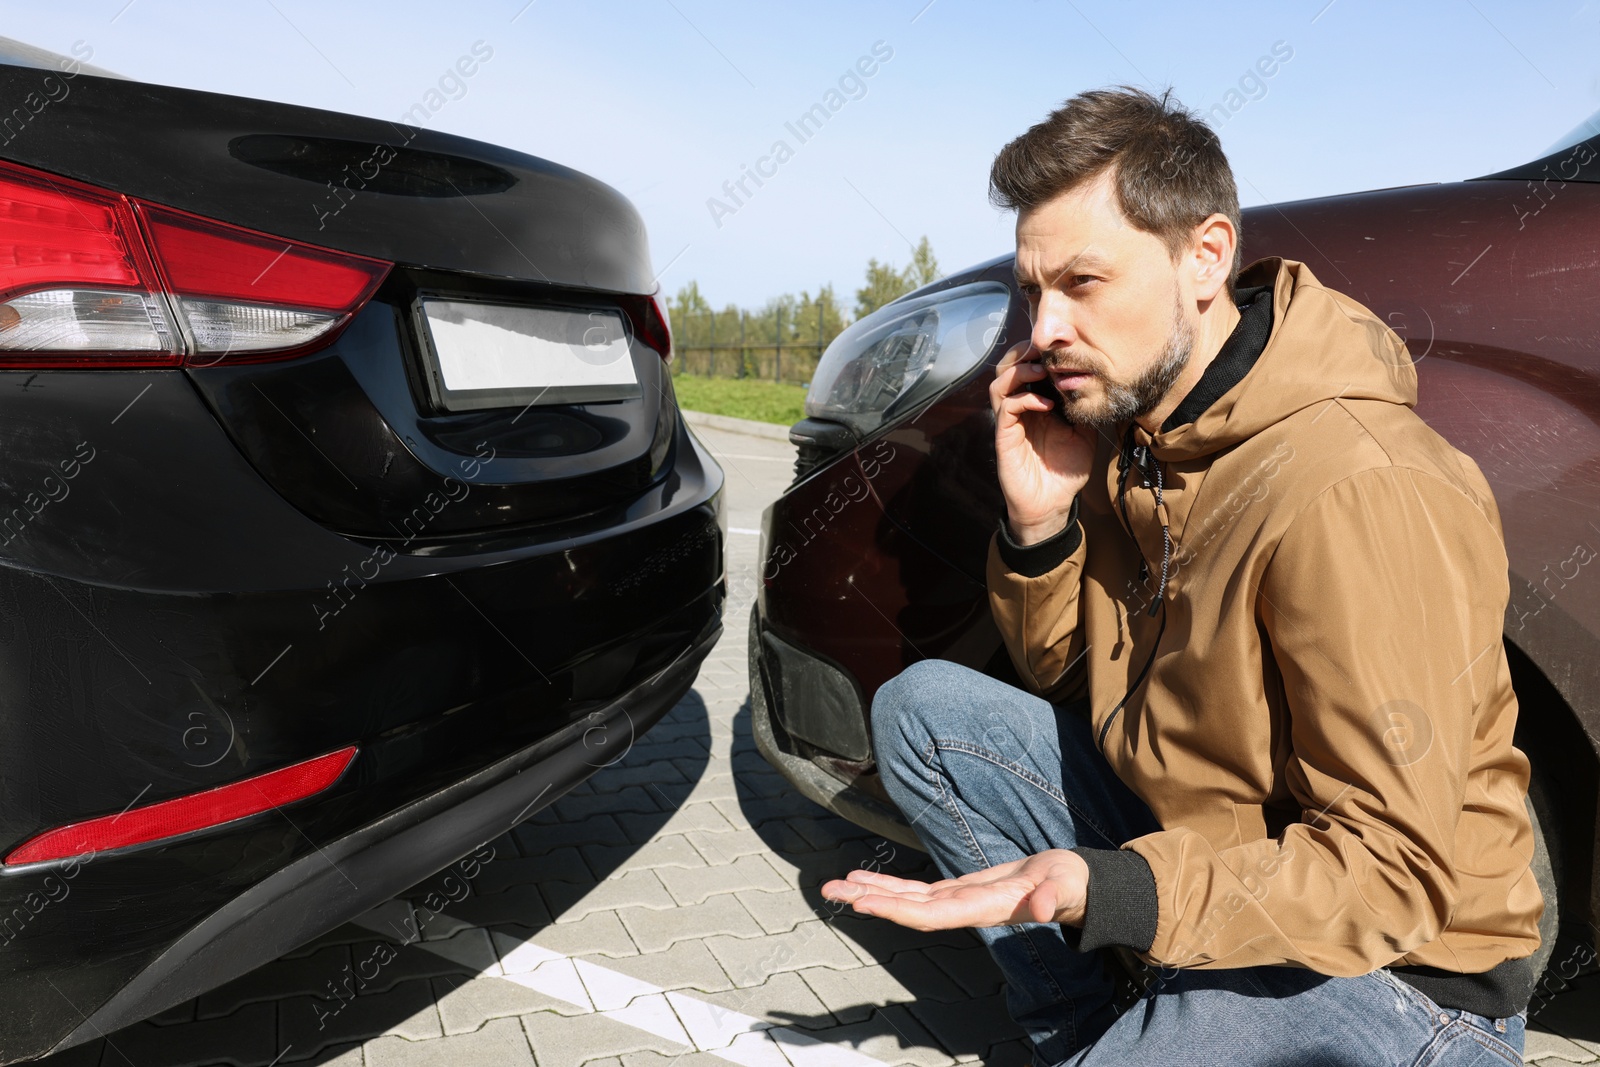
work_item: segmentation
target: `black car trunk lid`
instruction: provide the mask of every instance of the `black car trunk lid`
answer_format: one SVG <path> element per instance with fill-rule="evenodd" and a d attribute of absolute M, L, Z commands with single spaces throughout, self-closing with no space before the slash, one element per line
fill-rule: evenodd
<path fill-rule="evenodd" d="M 294 359 L 192 366 L 186 370 L 228 432 L 266 480 L 309 516 L 341 533 L 413 544 L 564 519 L 620 505 L 666 474 L 676 418 L 644 227 L 634 207 L 616 190 L 575 170 L 509 149 L 399 123 L 245 98 L 133 82 L 0 65 L 0 100 L 43 100 L 42 107 L 0 116 L 0 158 L 147 201 L 257 231 L 396 264 L 376 296 L 330 344 Z M 476 407 L 443 396 L 423 301 L 475 301 L 607 322 L 615 357 L 631 365 L 631 388 L 546 394 L 531 387 Z"/>

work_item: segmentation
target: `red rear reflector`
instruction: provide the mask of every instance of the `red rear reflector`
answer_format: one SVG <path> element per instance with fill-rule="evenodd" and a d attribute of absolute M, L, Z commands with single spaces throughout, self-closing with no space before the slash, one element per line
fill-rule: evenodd
<path fill-rule="evenodd" d="M 306 798 L 332 786 L 352 761 L 358 748 L 351 746 L 319 757 L 217 788 L 46 831 L 13 850 L 3 861 L 7 865 L 50 861 L 156 841 L 227 823 Z"/>
<path fill-rule="evenodd" d="M 347 253 L 337 253 L 167 209 L 141 204 L 140 209 L 170 290 L 177 295 L 345 313 L 365 302 L 385 275 L 390 264 Z"/>

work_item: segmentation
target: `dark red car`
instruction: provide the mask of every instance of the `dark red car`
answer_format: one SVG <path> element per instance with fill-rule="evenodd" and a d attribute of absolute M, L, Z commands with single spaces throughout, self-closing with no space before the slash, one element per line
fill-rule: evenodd
<path fill-rule="evenodd" d="M 1539 849 L 1533 860 L 1547 902 L 1537 969 L 1549 963 L 1559 923 L 1573 941 L 1561 959 L 1563 979 L 1594 960 L 1592 925 L 1600 910 L 1594 867 L 1600 735 L 1600 565 L 1600 418 L 1600 122 L 1533 162 L 1477 180 L 1389 189 L 1248 209 L 1243 220 L 1244 261 L 1277 255 L 1306 262 L 1322 282 L 1366 304 L 1404 339 L 1420 374 L 1418 413 L 1481 466 L 1500 505 L 1512 574 L 1504 637 L 1521 707 L 1517 742 L 1533 763 L 1530 802 Z M 1008 254 L 946 278 L 862 318 L 830 346 L 811 385 L 806 418 L 790 431 L 800 450 L 795 483 L 763 516 L 761 581 L 749 636 L 754 735 L 761 752 L 804 794 L 863 827 L 918 848 L 917 838 L 884 791 L 873 760 L 867 716 L 877 688 L 917 659 L 947 658 L 1019 685 L 990 614 L 984 575 L 987 544 L 1001 513 L 987 386 L 1006 347 L 1030 333 L 1026 302 L 1015 289 Z"/>

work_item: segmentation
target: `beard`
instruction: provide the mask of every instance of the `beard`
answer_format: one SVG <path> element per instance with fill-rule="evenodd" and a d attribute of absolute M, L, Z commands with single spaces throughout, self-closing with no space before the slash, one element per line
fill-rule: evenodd
<path fill-rule="evenodd" d="M 1069 424 L 1089 426 L 1096 429 L 1108 429 L 1147 414 L 1158 406 L 1180 377 L 1191 356 L 1195 339 L 1195 329 L 1183 316 L 1181 304 L 1175 291 L 1171 326 L 1167 338 L 1151 363 L 1131 382 L 1121 382 L 1098 370 L 1089 371 L 1103 386 L 1105 395 L 1100 403 L 1092 405 L 1075 390 L 1068 394 L 1061 394 L 1061 402 L 1053 409 L 1056 415 Z"/>

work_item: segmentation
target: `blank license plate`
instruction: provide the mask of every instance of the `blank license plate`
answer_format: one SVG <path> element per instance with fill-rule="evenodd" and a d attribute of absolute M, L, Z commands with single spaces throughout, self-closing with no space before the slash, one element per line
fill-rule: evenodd
<path fill-rule="evenodd" d="M 427 332 L 430 382 L 435 400 L 447 411 L 535 405 L 587 403 L 638 398 L 642 393 L 631 355 L 627 329 L 620 311 L 520 306 L 425 297 L 421 302 L 422 320 Z"/>

